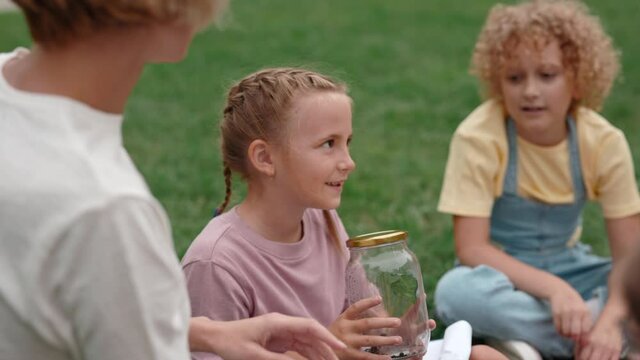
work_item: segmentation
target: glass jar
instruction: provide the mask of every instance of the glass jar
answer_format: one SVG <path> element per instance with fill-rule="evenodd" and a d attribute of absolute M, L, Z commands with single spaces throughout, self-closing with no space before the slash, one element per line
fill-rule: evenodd
<path fill-rule="evenodd" d="M 363 348 L 368 352 L 385 355 L 390 355 L 392 359 L 421 359 L 426 352 L 431 333 L 427 327 L 428 315 L 420 265 L 414 253 L 408 248 L 407 241 L 408 234 L 404 231 L 391 230 L 357 236 L 347 241 L 350 257 L 346 272 L 347 299 L 350 305 L 362 299 L 377 296 L 382 297 L 382 303 L 369 311 L 365 317 L 376 317 L 391 316 L 401 318 L 403 324 L 397 329 L 378 329 L 375 335 L 401 335 L 404 343 L 398 345 Z"/>

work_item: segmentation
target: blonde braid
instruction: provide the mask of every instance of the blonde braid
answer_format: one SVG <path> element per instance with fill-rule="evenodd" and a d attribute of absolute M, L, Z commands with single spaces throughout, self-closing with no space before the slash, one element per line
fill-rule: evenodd
<path fill-rule="evenodd" d="M 232 173 L 230 168 L 224 163 L 223 171 L 225 183 L 225 197 L 223 203 L 217 208 L 215 212 L 215 216 L 222 214 L 224 212 L 230 201 L 232 190 L 232 186 L 231 181 Z"/>

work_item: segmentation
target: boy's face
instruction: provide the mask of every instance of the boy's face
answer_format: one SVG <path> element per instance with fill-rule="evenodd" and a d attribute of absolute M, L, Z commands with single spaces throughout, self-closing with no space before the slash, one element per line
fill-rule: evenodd
<path fill-rule="evenodd" d="M 555 145 L 565 138 L 567 133 L 565 121 L 569 109 L 574 96 L 574 85 L 572 75 L 564 68 L 562 54 L 557 40 L 553 40 L 538 49 L 534 46 L 527 43 L 521 43 L 516 47 L 512 57 L 505 65 L 500 76 L 500 87 L 506 109 L 509 115 L 514 119 L 519 136 L 532 143 L 543 146 Z"/>

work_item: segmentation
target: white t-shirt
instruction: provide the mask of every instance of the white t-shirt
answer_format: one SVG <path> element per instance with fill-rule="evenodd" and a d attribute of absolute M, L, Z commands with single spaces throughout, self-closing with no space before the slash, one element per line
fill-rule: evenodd
<path fill-rule="evenodd" d="M 173 246 L 168 219 L 161 206 L 154 198 L 122 145 L 121 132 L 122 116 L 100 112 L 76 101 L 64 97 L 24 92 L 11 87 L 2 74 L 0 83 L 0 359 L 114 359 L 189 359 L 187 336 L 190 311 L 185 283 Z M 9 54 L 0 54 L 0 71 L 10 58 L 21 55 L 19 50 Z"/>

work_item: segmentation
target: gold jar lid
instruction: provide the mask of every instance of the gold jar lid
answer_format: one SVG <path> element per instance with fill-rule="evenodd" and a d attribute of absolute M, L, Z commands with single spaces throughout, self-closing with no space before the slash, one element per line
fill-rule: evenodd
<path fill-rule="evenodd" d="M 346 243 L 348 248 L 356 248 L 373 246 L 378 245 L 391 243 L 407 239 L 408 234 L 406 231 L 394 230 L 386 230 L 388 231 L 383 231 L 360 235 L 350 239 Z"/>

